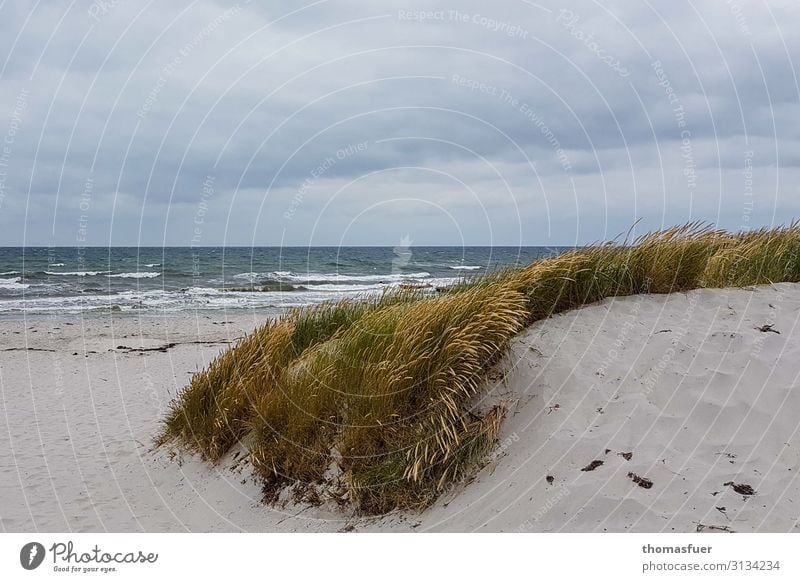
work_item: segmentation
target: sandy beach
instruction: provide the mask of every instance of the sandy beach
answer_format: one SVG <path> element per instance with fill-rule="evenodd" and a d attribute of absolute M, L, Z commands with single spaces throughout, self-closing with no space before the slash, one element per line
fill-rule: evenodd
<path fill-rule="evenodd" d="M 554 531 L 595 532 L 796 531 L 800 510 L 800 389 L 800 284 L 780 284 L 749 289 L 699 290 L 683 294 L 636 296 L 609 300 L 535 323 L 513 342 L 511 351 L 492 376 L 484 403 L 503 402 L 509 409 L 495 452 L 470 484 L 459 484 L 423 513 L 394 513 L 382 518 L 356 518 L 335 507 L 286 506 L 278 508 L 262 505 L 260 486 L 231 454 L 214 468 L 189 455 L 174 456 L 168 449 L 153 450 L 152 440 L 171 398 L 213 357 L 266 318 L 246 310 L 166 317 L 42 315 L 0 321 L 0 531 L 37 531 L 288 531 Z"/>

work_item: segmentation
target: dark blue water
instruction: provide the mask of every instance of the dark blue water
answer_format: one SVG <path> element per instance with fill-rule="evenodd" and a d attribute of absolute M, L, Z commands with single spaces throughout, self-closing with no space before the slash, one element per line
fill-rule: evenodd
<path fill-rule="evenodd" d="M 285 248 L 215 247 L 199 248 L 173 247 L 124 247 L 102 248 L 56 247 L 0 248 L 0 314 L 65 312 L 124 311 L 178 312 L 188 309 L 272 308 L 276 310 L 328 300 L 379 292 L 386 287 L 401 285 L 439 287 L 502 267 L 526 265 L 542 257 L 559 253 L 565 249 L 538 247 L 421 247 L 400 245 L 396 247 L 295 247 Z"/>

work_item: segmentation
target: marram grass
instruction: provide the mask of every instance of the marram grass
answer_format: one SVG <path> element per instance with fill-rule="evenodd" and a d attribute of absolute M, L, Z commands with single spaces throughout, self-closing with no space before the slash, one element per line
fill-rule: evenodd
<path fill-rule="evenodd" d="M 434 295 L 418 290 L 397 290 L 377 298 L 329 303 L 293 311 L 259 328 L 198 373 L 172 404 L 157 442 L 178 444 L 216 463 L 236 444 L 242 442 L 270 500 L 289 488 L 299 497 L 315 502 L 321 496 L 347 503 L 364 513 L 382 513 L 397 508 L 425 508 L 448 486 L 468 475 L 492 449 L 505 414 L 501 408 L 478 410 L 474 405 L 490 365 L 503 356 L 511 339 L 531 322 L 613 296 L 681 291 L 704 287 L 743 286 L 783 281 L 800 282 L 800 224 L 734 235 L 694 224 L 649 234 L 629 244 L 606 243 L 541 260 L 525 268 L 494 273 Z"/>

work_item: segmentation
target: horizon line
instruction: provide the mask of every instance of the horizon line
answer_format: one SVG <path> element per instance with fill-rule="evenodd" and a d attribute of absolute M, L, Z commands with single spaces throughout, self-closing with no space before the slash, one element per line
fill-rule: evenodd
<path fill-rule="evenodd" d="M 24 246 L 0 245 L 0 249 L 102 249 L 125 248 L 155 249 L 178 248 L 186 249 L 231 248 L 271 249 L 326 248 L 396 248 L 398 244 L 380 245 L 357 244 L 357 245 L 234 245 L 205 245 L 201 246 L 179 245 L 89 245 L 84 246 L 68 245 L 28 245 Z M 578 245 L 574 244 L 564 245 L 548 244 L 493 245 L 479 244 L 474 245 L 466 244 L 455 245 L 437 244 L 433 245 L 413 244 L 408 247 L 427 248 L 575 248 L 589 245 Z"/>

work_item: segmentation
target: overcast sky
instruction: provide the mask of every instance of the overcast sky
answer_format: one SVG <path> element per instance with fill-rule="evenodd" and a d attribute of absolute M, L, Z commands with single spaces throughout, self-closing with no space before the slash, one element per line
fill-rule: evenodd
<path fill-rule="evenodd" d="M 800 8 L 795 1 L 541 2 L 518 0 L 439 2 L 370 1 L 251 2 L 10 1 L 0 7 L 0 245 L 394 245 L 407 234 L 415 245 L 572 245 L 616 237 L 639 219 L 638 232 L 698 219 L 736 230 L 791 221 L 800 215 L 800 87 L 793 59 L 800 55 Z"/>

